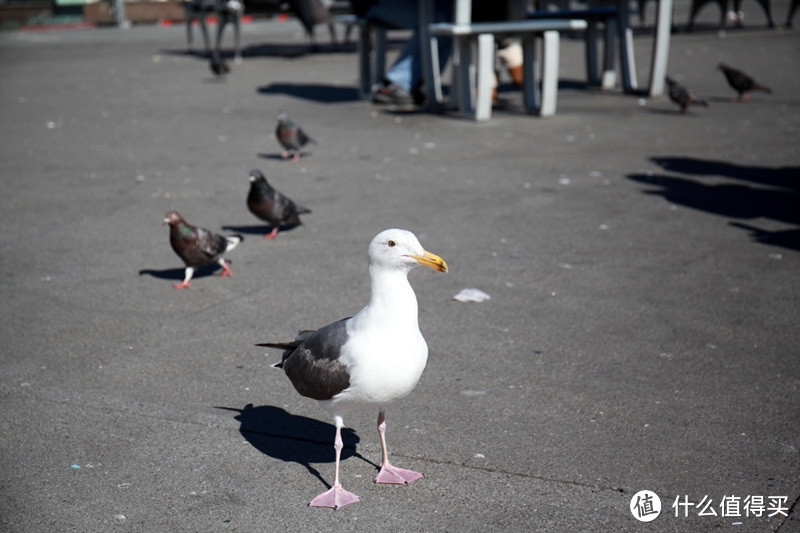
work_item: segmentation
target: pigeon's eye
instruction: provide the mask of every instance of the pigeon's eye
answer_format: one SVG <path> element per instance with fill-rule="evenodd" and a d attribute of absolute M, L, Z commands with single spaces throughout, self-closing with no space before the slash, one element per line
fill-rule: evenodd
<path fill-rule="evenodd" d="M 388 244 L 389 247 L 393 247 L 396 246 L 397 243 L 393 240 L 389 240 L 387 244 Z"/>

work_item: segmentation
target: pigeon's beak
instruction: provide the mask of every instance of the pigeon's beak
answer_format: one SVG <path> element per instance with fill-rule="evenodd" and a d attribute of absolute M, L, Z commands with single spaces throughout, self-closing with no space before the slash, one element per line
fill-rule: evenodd
<path fill-rule="evenodd" d="M 423 256 L 413 255 L 408 255 L 415 260 L 421 265 L 429 267 L 440 272 L 448 272 L 448 267 L 445 261 L 440 257 L 427 251 L 423 250 Z"/>
<path fill-rule="evenodd" d="M 164 225 L 168 225 L 170 223 L 170 219 L 168 218 L 164 218 L 162 222 L 162 226 Z"/>

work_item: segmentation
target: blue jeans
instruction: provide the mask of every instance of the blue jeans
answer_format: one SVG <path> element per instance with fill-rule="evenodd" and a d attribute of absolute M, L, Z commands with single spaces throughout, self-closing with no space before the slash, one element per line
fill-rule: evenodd
<path fill-rule="evenodd" d="M 414 29 L 413 34 L 404 46 L 394 63 L 385 76 L 388 81 L 398 85 L 410 91 L 420 84 L 422 77 L 422 66 L 418 27 L 418 0 L 379 0 L 377 4 L 372 6 L 367 12 L 367 18 L 381 21 L 396 27 Z M 453 0 L 436 0 L 434 22 L 446 22 L 452 20 L 454 8 Z M 452 50 L 452 39 L 439 39 L 438 53 L 440 69 L 444 68 Z"/>

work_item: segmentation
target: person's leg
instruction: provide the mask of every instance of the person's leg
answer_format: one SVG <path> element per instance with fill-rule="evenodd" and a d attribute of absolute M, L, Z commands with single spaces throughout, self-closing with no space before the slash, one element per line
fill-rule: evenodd
<path fill-rule="evenodd" d="M 384 0 L 384 6 L 397 2 L 398 6 L 403 5 L 402 16 L 398 16 L 395 20 L 403 19 L 404 25 L 412 22 L 407 18 L 409 13 L 413 11 L 413 24 L 414 32 L 401 51 L 385 76 L 386 83 L 375 89 L 374 101 L 385 103 L 413 103 L 414 99 L 410 93 L 421 85 L 422 75 L 421 54 L 419 38 L 419 34 L 417 30 L 418 4 L 416 0 Z M 439 0 L 435 4 L 436 8 L 434 19 L 437 22 L 452 20 L 454 5 L 452 0 Z M 440 69 L 444 68 L 449 58 L 452 48 L 451 39 L 439 39 L 438 53 Z M 367 13 L 381 13 L 381 10 L 371 10 Z"/>

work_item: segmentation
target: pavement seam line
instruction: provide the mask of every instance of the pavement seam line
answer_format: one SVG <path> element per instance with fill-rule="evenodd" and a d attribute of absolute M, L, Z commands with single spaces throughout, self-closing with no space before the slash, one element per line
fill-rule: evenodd
<path fill-rule="evenodd" d="M 264 432 L 235 429 L 213 423 L 204 423 L 183 418 L 154 414 L 148 414 L 130 410 L 112 407 L 106 405 L 100 406 L 84 403 L 79 404 L 73 401 L 47 397 L 36 393 L 29 392 L 22 395 L 38 396 L 42 401 L 58 404 L 83 407 L 165 421 L 181 423 L 227 431 L 235 431 L 240 434 L 249 434 L 272 438 L 277 438 L 300 442 L 316 444 L 323 446 L 331 446 L 331 442 L 314 439 L 275 434 Z M 474 466 L 447 460 L 435 459 L 392 452 L 393 456 L 435 464 L 459 467 L 490 473 L 503 474 L 517 477 L 540 480 L 546 482 L 563 484 L 599 490 L 621 493 L 629 493 L 630 491 L 620 487 L 597 485 L 578 481 L 562 479 L 486 467 Z M 357 446 L 345 445 L 345 449 L 357 450 Z M 13 392 L 9 395 L 15 396 Z M 793 505 L 797 503 L 797 498 Z"/>
<path fill-rule="evenodd" d="M 788 522 L 789 518 L 798 506 L 798 501 L 800 501 L 800 492 L 795 497 L 792 504 L 789 509 L 786 515 L 782 519 L 780 523 L 777 526 L 774 531 L 777 533 Z"/>

